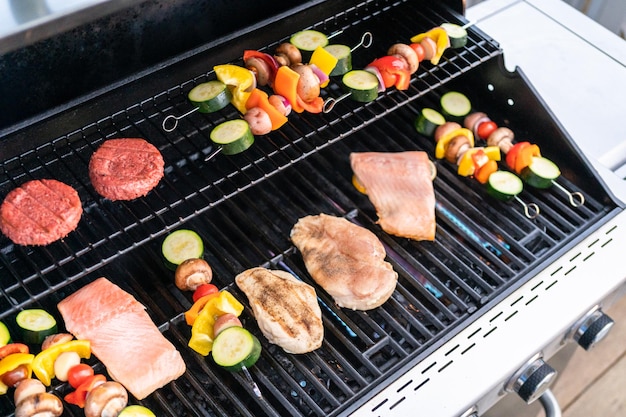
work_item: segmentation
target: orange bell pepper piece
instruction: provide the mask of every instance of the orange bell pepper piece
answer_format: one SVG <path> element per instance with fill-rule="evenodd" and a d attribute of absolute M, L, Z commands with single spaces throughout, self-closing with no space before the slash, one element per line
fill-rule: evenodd
<path fill-rule="evenodd" d="M 272 123 L 272 130 L 276 130 L 278 129 L 287 122 L 287 117 L 280 112 L 271 104 L 269 102 L 268 98 L 269 98 L 268 94 L 261 90 L 256 87 L 251 93 L 246 103 L 246 107 L 248 110 L 254 107 L 258 107 L 265 111 L 269 116 Z"/>
<path fill-rule="evenodd" d="M 184 313 L 186 322 L 188 325 L 192 326 L 201 311 L 205 306 L 211 298 L 218 296 L 218 293 L 213 293 L 204 296 L 200 298 L 193 304 L 191 308 Z"/>
<path fill-rule="evenodd" d="M 281 66 L 277 71 L 274 83 L 274 91 L 275 93 L 284 97 L 289 101 L 294 111 L 298 113 L 303 113 L 304 109 L 298 101 L 297 98 L 297 87 L 300 75 L 286 66 Z"/>
<path fill-rule="evenodd" d="M 483 165 L 475 172 L 474 177 L 479 183 L 483 184 L 487 183 L 490 175 L 498 170 L 498 166 L 496 160 L 489 160 Z"/>
<path fill-rule="evenodd" d="M 308 112 L 313 113 L 321 113 L 323 109 L 324 104 L 324 100 L 319 96 L 312 100 L 313 101 L 307 102 L 303 101 L 300 97 L 296 95 L 296 99 L 298 103 L 298 105 Z"/>

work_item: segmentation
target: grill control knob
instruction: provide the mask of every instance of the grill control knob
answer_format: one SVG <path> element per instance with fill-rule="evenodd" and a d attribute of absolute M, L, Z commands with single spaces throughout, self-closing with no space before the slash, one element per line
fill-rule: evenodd
<path fill-rule="evenodd" d="M 614 321 L 607 315 L 598 309 L 585 316 L 576 329 L 573 335 L 573 339 L 583 348 L 586 350 L 590 350 L 608 334 L 614 323 Z"/>
<path fill-rule="evenodd" d="M 539 358 L 531 361 L 521 368 L 511 379 L 506 389 L 517 393 L 525 402 L 529 404 L 533 402 L 544 394 L 554 380 L 557 374 L 556 370 Z"/>

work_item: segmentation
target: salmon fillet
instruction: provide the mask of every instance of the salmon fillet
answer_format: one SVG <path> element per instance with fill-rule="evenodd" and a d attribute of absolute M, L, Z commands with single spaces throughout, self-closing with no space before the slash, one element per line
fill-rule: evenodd
<path fill-rule="evenodd" d="M 406 151 L 408 152 L 386 153 L 373 152 L 355 153 L 350 154 L 350 163 L 357 180 L 364 188 L 379 217 L 378 223 L 384 231 L 390 234 L 417 240 L 434 240 L 436 227 L 435 216 L 435 198 L 431 175 L 431 164 L 426 153 L 421 151 Z"/>
<path fill-rule="evenodd" d="M 297 279 L 288 272 L 257 267 L 245 271 L 236 276 L 235 280 L 239 288 L 246 294 L 260 329 L 269 341 L 283 348 L 286 352 L 299 354 L 313 351 L 321 346 L 323 339 L 324 332 L 320 308 L 315 290 L 312 286 Z"/>
<path fill-rule="evenodd" d="M 73 334 L 78 339 L 90 340 L 92 352 L 106 367 L 111 378 L 121 383 L 136 399 L 142 399 L 183 374 L 186 368 L 180 353 L 161 333 L 140 303 L 132 296 L 105 278 L 99 278 L 58 303 L 58 308 L 64 320 L 67 331 Z"/>
<path fill-rule="evenodd" d="M 382 244 L 372 232 L 343 218 L 321 214 L 314 216 L 307 216 L 298 220 L 291 232 L 291 239 L 302 255 L 308 272 L 325 291 L 330 294 L 339 306 L 357 310 L 369 310 L 382 305 L 392 294 L 396 286 L 398 276 L 391 264 L 385 261 L 386 252 Z"/>

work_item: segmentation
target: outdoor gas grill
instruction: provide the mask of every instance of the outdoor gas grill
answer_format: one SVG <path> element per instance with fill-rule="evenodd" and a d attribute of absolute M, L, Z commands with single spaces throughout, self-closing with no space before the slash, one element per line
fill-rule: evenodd
<path fill-rule="evenodd" d="M 328 1 L 317 1 L 270 16 L 153 67 L 38 118 L 14 121 L 2 131 L 0 154 L 0 195 L 4 196 L 15 187 L 34 178 L 55 178 L 73 186 L 79 193 L 85 211 L 77 229 L 62 240 L 43 247 L 21 247 L 0 236 L 1 319 L 15 331 L 14 317 L 23 308 L 42 307 L 59 317 L 57 302 L 102 275 L 134 295 L 185 359 L 188 372 L 141 402 L 160 416 L 275 416 L 404 415 L 453 416 L 483 412 L 520 378 L 527 382 L 521 390 L 529 401 L 541 396 L 554 374 L 544 362 L 562 347 L 564 336 L 545 346 L 543 334 L 571 336 L 582 322 L 591 329 L 582 339 L 593 345 L 610 326 L 600 302 L 623 291 L 624 277 L 617 273 L 593 274 L 626 243 L 624 206 L 610 191 L 520 71 L 507 72 L 498 43 L 475 26 L 470 26 L 467 47 L 447 50 L 438 66 L 423 62 L 407 91 L 388 90 L 367 105 L 345 99 L 326 114 L 291 114 L 285 127 L 257 139 L 250 149 L 238 155 L 217 155 L 204 162 L 215 150 L 208 133 L 220 122 L 240 117 L 232 106 L 213 114 L 190 113 L 169 133 L 161 125 L 167 116 L 185 114 L 192 108 L 185 95 L 194 85 L 214 78 L 212 66 L 226 62 L 240 64 L 243 49 L 271 51 L 295 32 L 309 27 L 332 35 L 335 42 L 356 46 L 365 32 L 373 33 L 372 47 L 355 50 L 352 65 L 358 69 L 385 53 L 389 46 L 445 22 L 466 24 L 461 6 L 422 1 Z M 351 185 L 350 152 L 425 150 L 434 162 L 434 141 L 417 133 L 413 124 L 421 107 L 436 107 L 439 97 L 447 91 L 461 91 L 498 124 L 508 126 L 520 137 L 534 141 L 563 170 L 557 186 L 542 191 L 525 187 L 518 201 L 502 202 L 487 196 L 484 186 L 471 179 L 459 177 L 451 163 L 436 161 L 436 241 L 418 242 L 386 235 L 376 223 L 377 216 L 369 200 Z M 225 371 L 187 347 L 191 332 L 182 315 L 192 304 L 190 295 L 177 289 L 161 258 L 161 244 L 166 234 L 182 227 L 198 231 L 205 243 L 205 258 L 214 269 L 214 284 L 232 292 L 246 307 L 241 320 L 262 341 L 263 355 L 250 372 L 261 393 L 260 398 L 244 375 Z M 382 307 L 364 312 L 342 309 L 313 281 L 288 236 L 298 218 L 319 212 L 343 217 L 374 232 L 385 245 L 388 260 L 400 276 L 395 293 Z M 312 353 L 292 356 L 263 338 L 241 291 L 234 284 L 235 275 L 256 265 L 286 270 L 317 288 L 325 329 L 324 345 Z M 128 202 L 113 202 L 99 197 L 88 180 L 89 157 L 105 139 L 142 136 L 159 148 L 166 162 L 165 178 L 146 197 Z M 321 96 L 336 98 L 344 94 L 339 80 L 333 79 Z M 10 416 L 15 409 L 10 396 L 1 396 L 0 414 Z M 586 203 L 577 207 L 570 203 L 567 192 L 582 192 Z M 538 217 L 527 216 L 523 204 L 535 203 L 540 209 Z M 61 397 L 71 389 L 58 381 L 50 389 Z M 82 415 L 79 409 L 67 405 L 64 416 Z M 89 362 L 104 372 L 96 357 Z"/>

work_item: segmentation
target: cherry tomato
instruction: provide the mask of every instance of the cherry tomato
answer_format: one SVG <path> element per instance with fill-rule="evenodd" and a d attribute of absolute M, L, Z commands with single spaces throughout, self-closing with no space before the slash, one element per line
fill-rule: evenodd
<path fill-rule="evenodd" d="M 492 121 L 484 121 L 478 125 L 476 133 L 481 139 L 486 140 L 498 127 L 496 123 Z"/>
<path fill-rule="evenodd" d="M 421 62 L 424 60 L 425 56 L 425 51 L 423 47 L 420 43 L 414 43 L 410 44 L 410 46 L 416 53 L 418 57 L 418 61 Z"/>
<path fill-rule="evenodd" d="M 72 366 L 68 371 L 68 376 L 67 374 L 68 381 L 73 388 L 77 388 L 88 378 L 94 375 L 94 370 L 87 364 L 82 363 Z"/>
<path fill-rule="evenodd" d="M 204 296 L 219 292 L 218 288 L 215 285 L 211 284 L 201 284 L 194 292 L 192 296 L 193 301 L 196 302 L 196 301 Z"/>

